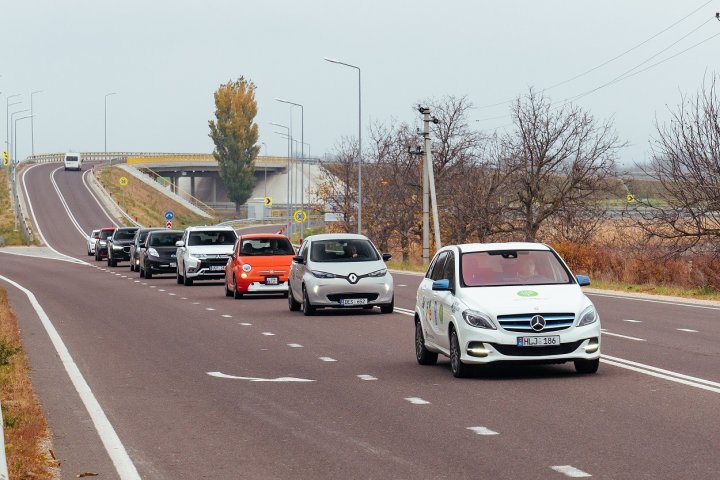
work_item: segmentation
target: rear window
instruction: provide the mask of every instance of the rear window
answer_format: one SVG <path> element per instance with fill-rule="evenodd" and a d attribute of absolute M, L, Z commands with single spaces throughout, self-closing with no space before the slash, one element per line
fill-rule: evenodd
<path fill-rule="evenodd" d="M 100 237 L 98 238 L 105 240 L 112 236 L 112 234 L 115 232 L 111 230 L 104 231 L 106 230 L 100 232 Z"/>
<path fill-rule="evenodd" d="M 260 238 L 246 239 L 242 240 L 242 245 L 240 249 L 240 255 L 245 256 L 260 255 L 264 256 L 281 255 L 294 255 L 294 249 L 288 239 L 272 237 L 270 238 Z"/>
<path fill-rule="evenodd" d="M 114 240 L 129 240 L 133 239 L 137 230 L 118 230 L 113 237 Z"/>
<path fill-rule="evenodd" d="M 373 261 L 380 260 L 380 256 L 372 244 L 368 240 L 358 239 L 341 239 L 339 240 L 321 240 L 313 242 L 311 246 L 310 259 L 315 262 L 354 262 Z"/>
<path fill-rule="evenodd" d="M 71 162 L 76 162 L 78 161 L 78 157 L 76 156 L 67 156 L 66 159 L 66 161 Z"/>
<path fill-rule="evenodd" d="M 190 233 L 187 244 L 189 246 L 230 245 L 234 245 L 237 239 L 237 237 L 234 231 L 223 230 L 221 231 L 210 231 L 194 232 Z"/>
<path fill-rule="evenodd" d="M 181 240 L 183 233 L 181 232 L 161 232 L 157 233 L 152 233 L 149 239 L 149 246 L 154 247 L 174 247 L 177 241 Z"/>

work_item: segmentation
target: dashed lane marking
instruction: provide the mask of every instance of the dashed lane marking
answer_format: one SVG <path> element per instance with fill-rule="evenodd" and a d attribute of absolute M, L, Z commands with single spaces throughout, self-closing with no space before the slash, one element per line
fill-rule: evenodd
<path fill-rule="evenodd" d="M 163 289 L 158 289 L 159 292 L 164 292 L 167 290 Z"/>
<path fill-rule="evenodd" d="M 679 331 L 680 331 L 692 333 L 698 333 L 698 331 L 697 330 L 681 328 L 676 329 Z"/>
<path fill-rule="evenodd" d="M 626 322 L 633 323 L 642 323 L 642 321 L 631 319 L 625 319 L 622 321 Z"/>
<path fill-rule="evenodd" d="M 362 375 L 357 375 L 358 378 L 365 381 L 371 381 L 378 380 L 377 377 L 375 377 L 371 375 L 365 374 L 360 374 Z"/>
<path fill-rule="evenodd" d="M 565 475 L 572 478 L 582 478 L 591 477 L 592 475 L 582 471 L 570 465 L 563 465 L 561 466 L 552 466 L 551 468 L 556 471 Z"/>
<path fill-rule="evenodd" d="M 214 311 L 217 309 L 210 307 L 206 307 L 206 310 L 209 311 Z"/>
<path fill-rule="evenodd" d="M 232 315 L 224 314 L 221 316 L 224 318 L 232 318 Z"/>
<path fill-rule="evenodd" d="M 240 325 L 245 326 L 250 326 L 253 324 L 249 323 L 240 323 Z"/>
<path fill-rule="evenodd" d="M 176 296 L 176 294 L 171 292 L 167 294 L 170 296 Z"/>
<path fill-rule="evenodd" d="M 479 426 L 477 427 L 467 427 L 467 429 L 472 431 L 479 435 L 487 436 L 492 435 L 498 435 L 498 432 L 496 432 L 485 427 Z"/>
<path fill-rule="evenodd" d="M 320 360 L 324 362 L 336 362 L 337 360 L 331 357 L 319 357 Z"/>
<path fill-rule="evenodd" d="M 192 302 L 193 305 L 200 305 L 200 302 Z"/>
<path fill-rule="evenodd" d="M 303 345 L 295 343 L 291 343 L 286 345 L 289 347 L 294 348 L 303 348 Z"/>
<path fill-rule="evenodd" d="M 430 403 L 432 402 L 430 402 L 418 397 L 407 397 L 404 399 L 412 404 L 419 405 L 431 404 Z"/>
<path fill-rule="evenodd" d="M 271 332 L 262 332 L 262 335 L 267 336 L 275 336 L 275 334 Z"/>

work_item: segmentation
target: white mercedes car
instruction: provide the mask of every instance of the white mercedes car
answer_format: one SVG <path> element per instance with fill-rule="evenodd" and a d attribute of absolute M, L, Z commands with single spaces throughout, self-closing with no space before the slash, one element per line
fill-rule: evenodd
<path fill-rule="evenodd" d="M 547 245 L 536 243 L 491 243 L 447 246 L 438 251 L 417 291 L 415 314 L 415 340 L 416 360 L 423 365 L 435 364 L 439 353 L 449 357 L 453 376 L 462 378 L 469 373 L 470 365 L 502 361 L 527 361 L 553 363 L 572 361 L 578 373 L 595 373 L 599 365 L 601 334 L 600 318 L 593 304 L 579 287 L 590 284 L 589 278 L 582 275 L 574 276 L 559 255 Z"/>
<path fill-rule="evenodd" d="M 290 311 L 298 311 L 302 305 L 304 315 L 311 315 L 319 308 L 360 308 L 371 309 L 375 306 L 379 306 L 382 313 L 392 313 L 394 309 L 394 289 L 393 280 L 384 263 L 392 257 L 389 253 L 381 254 L 366 236 L 355 234 L 323 234 L 306 237 L 290 268 L 288 301 Z"/>

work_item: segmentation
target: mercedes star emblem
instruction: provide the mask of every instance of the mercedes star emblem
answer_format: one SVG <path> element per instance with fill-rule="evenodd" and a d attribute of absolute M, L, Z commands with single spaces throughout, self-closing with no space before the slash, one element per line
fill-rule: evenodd
<path fill-rule="evenodd" d="M 530 321 L 530 325 L 533 330 L 537 332 L 541 331 L 545 328 L 546 324 L 546 322 L 543 316 L 539 315 L 536 315 L 532 317 Z"/>

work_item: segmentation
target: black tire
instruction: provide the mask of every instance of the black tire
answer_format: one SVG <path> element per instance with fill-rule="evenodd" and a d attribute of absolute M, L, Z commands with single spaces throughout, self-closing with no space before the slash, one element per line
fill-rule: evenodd
<path fill-rule="evenodd" d="M 599 367 L 599 358 L 592 360 L 575 360 L 574 365 L 577 373 L 582 374 L 595 374 Z"/>
<path fill-rule="evenodd" d="M 233 276 L 233 280 L 232 287 L 233 295 L 234 299 L 241 299 L 243 296 L 243 294 L 239 292 L 237 288 L 236 279 L 234 275 Z"/>
<path fill-rule="evenodd" d="M 87 252 L 87 256 L 93 256 L 93 254 L 88 247 Z"/>
<path fill-rule="evenodd" d="M 454 377 L 459 378 L 464 378 L 468 376 L 470 372 L 470 366 L 463 363 L 460 359 L 461 353 L 458 336 L 456 330 L 453 328 L 450 332 L 450 356 L 451 370 Z"/>
<path fill-rule="evenodd" d="M 183 280 L 183 284 L 186 286 L 192 286 L 193 284 L 193 279 L 187 277 L 186 271 L 185 273 L 184 271 Z"/>
<path fill-rule="evenodd" d="M 303 301 L 302 306 L 303 312 L 305 316 L 310 316 L 314 315 L 316 311 L 316 307 L 314 307 L 310 302 L 305 288 L 303 285 Z"/>
<path fill-rule="evenodd" d="M 153 275 L 151 270 L 146 267 L 144 270 L 145 274 L 145 278 L 147 279 L 151 279 Z"/>
<path fill-rule="evenodd" d="M 233 292 L 229 289 L 227 283 L 227 279 L 225 278 L 224 284 L 225 296 L 227 297 L 231 297 L 233 296 Z"/>
<path fill-rule="evenodd" d="M 140 278 L 145 278 L 145 271 L 141 266 L 139 269 L 139 274 Z"/>
<path fill-rule="evenodd" d="M 110 267 L 111 267 L 111 260 L 109 256 L 108 256 L 106 260 L 107 266 Z"/>
<path fill-rule="evenodd" d="M 393 298 L 389 304 L 381 305 L 380 307 L 381 313 L 386 314 L 390 314 L 394 312 L 394 295 Z"/>
<path fill-rule="evenodd" d="M 289 310 L 292 311 L 299 311 L 301 306 L 301 304 L 295 300 L 293 293 L 292 295 L 292 290 L 290 289 L 290 285 L 288 285 L 289 290 L 288 291 L 288 297 L 287 295 Z"/>
<path fill-rule="evenodd" d="M 129 267 L 131 272 L 135 272 L 135 262 L 131 259 L 130 265 Z"/>
<path fill-rule="evenodd" d="M 180 274 L 180 270 L 178 269 L 176 272 L 176 283 L 179 284 L 183 284 L 184 282 L 184 277 Z"/>
<path fill-rule="evenodd" d="M 415 349 L 417 362 L 421 365 L 434 365 L 437 363 L 438 353 L 429 351 L 425 346 L 424 337 L 420 321 L 416 319 L 415 324 Z"/>

